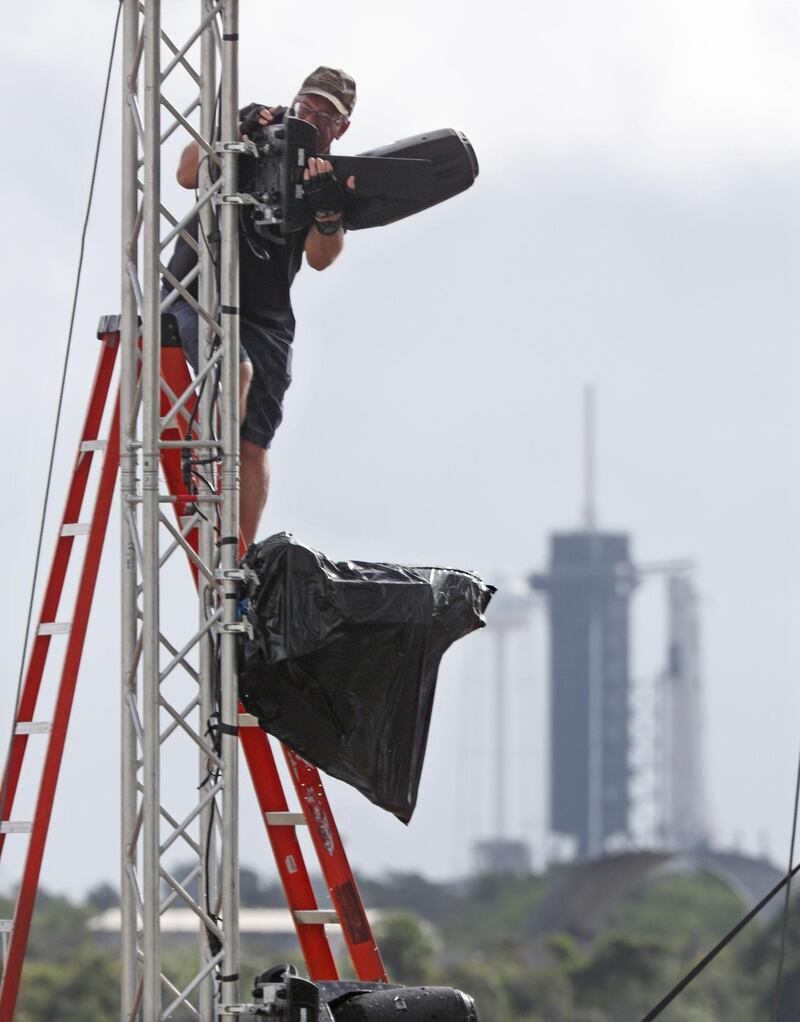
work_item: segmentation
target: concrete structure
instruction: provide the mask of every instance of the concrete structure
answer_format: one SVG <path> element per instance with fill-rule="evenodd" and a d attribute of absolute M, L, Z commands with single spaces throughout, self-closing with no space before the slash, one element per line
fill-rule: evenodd
<path fill-rule="evenodd" d="M 550 640 L 550 830 L 573 839 L 579 858 L 600 856 L 609 845 L 623 842 L 629 831 L 629 761 L 630 747 L 629 706 L 629 600 L 635 581 L 627 534 L 600 532 L 590 529 L 552 535 L 549 571 L 532 576 L 532 585 L 548 595 Z"/>
<path fill-rule="evenodd" d="M 527 928 L 530 936 L 555 932 L 567 933 L 580 942 L 588 944 L 607 929 L 609 917 L 617 905 L 646 885 L 672 873 L 691 875 L 706 874 L 720 881 L 740 898 L 747 909 L 754 907 L 781 879 L 782 872 L 768 861 L 729 852 L 673 853 L 647 851 L 624 853 L 560 867 L 551 874 L 552 878 L 544 896 L 535 908 Z M 758 918 L 763 925 L 781 910 L 782 900 L 778 897 L 773 899 Z"/>
<path fill-rule="evenodd" d="M 476 841 L 473 846 L 474 871 L 477 875 L 496 874 L 523 876 L 532 873 L 532 863 L 530 846 L 526 841 L 503 838 Z"/>

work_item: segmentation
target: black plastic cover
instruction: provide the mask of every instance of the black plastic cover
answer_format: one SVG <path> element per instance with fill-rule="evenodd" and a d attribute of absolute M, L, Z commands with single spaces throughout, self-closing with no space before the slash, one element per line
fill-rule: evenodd
<path fill-rule="evenodd" d="M 446 568 L 406 567 L 388 563 L 334 562 L 284 532 L 250 547 L 243 562 L 258 575 L 246 613 L 255 634 L 240 643 L 240 691 L 247 710 L 258 718 L 260 726 L 326 772 L 353 785 L 375 803 L 408 823 L 415 808 L 441 656 L 455 640 L 486 624 L 483 615 L 494 589 L 472 573 Z"/>

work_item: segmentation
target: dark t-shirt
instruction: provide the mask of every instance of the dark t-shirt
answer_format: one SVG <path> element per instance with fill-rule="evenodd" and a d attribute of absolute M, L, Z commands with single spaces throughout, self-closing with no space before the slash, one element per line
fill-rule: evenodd
<path fill-rule="evenodd" d="M 244 208 L 240 222 L 240 310 L 241 316 L 269 329 L 276 330 L 289 339 L 294 336 L 295 322 L 290 297 L 290 288 L 302 261 L 306 232 L 301 230 L 288 236 L 284 245 L 256 235 L 246 222 L 250 212 Z M 180 281 L 195 265 L 197 260 L 195 252 L 180 235 L 168 266 L 170 273 Z M 196 240 L 198 236 L 198 217 L 194 216 L 187 226 L 187 230 Z M 197 283 L 196 278 L 186 289 L 197 299 Z"/>

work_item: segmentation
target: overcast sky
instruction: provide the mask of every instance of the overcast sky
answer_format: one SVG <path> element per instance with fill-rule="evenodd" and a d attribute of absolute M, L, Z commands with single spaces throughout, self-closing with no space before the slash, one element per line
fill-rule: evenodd
<path fill-rule="evenodd" d="M 349 235 L 341 262 L 321 276 L 305 268 L 297 280 L 294 379 L 273 453 L 274 483 L 263 535 L 286 528 L 333 556 L 450 564 L 512 579 L 545 564 L 548 531 L 579 523 L 581 388 L 592 382 L 598 395 L 600 525 L 630 531 L 637 560 L 693 557 L 702 598 L 710 796 L 716 840 L 786 858 L 799 736 L 800 484 L 797 453 L 798 313 L 800 11 L 790 0 L 584 0 L 466 5 L 407 2 L 401 6 L 242 2 L 241 100 L 285 103 L 306 73 L 321 63 L 345 67 L 359 82 L 356 115 L 339 151 L 355 152 L 439 126 L 461 128 L 473 141 L 482 169 L 474 189 L 450 203 L 387 229 Z M 8 545 L 0 597 L 7 668 L 0 719 L 9 721 L 81 226 L 115 4 L 77 0 L 73 4 L 16 7 L 0 39 L 0 80 L 7 155 L 1 171 L 6 240 L 2 275 L 6 396 L 1 409 L 8 486 L 0 521 Z M 466 639 L 445 662 L 417 815 L 407 829 L 337 785 L 330 790 L 355 863 L 368 872 L 413 868 L 440 877 L 467 868 L 467 844 L 490 827 L 490 634 Z M 43 873 L 45 885 L 75 892 L 117 875 L 118 719 L 117 528 L 114 514 Z M 59 512 L 96 353 L 95 321 L 119 308 L 119 75 L 117 64 L 77 322 L 53 502 Z M 540 612 L 514 642 L 509 830 L 529 837 L 541 855 L 544 820 L 544 631 Z M 660 594 L 652 582 L 635 598 L 634 675 L 644 679 L 657 668 L 663 649 Z M 264 870 L 265 844 L 252 802 L 244 799 L 241 859 Z M 164 2 L 166 24 L 191 28 L 195 4 Z M 0 874 L 0 888 L 13 881 L 13 855 Z M 179 587 L 168 599 L 191 600 Z"/>

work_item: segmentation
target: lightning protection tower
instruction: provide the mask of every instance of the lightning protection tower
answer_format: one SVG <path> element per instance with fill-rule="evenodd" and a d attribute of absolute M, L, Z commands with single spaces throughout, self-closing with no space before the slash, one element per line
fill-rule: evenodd
<path fill-rule="evenodd" d="M 531 869 L 530 847 L 526 841 L 508 836 L 508 795 L 511 781 L 517 772 L 509 769 L 509 713 L 508 640 L 511 633 L 521 630 L 530 625 L 533 603 L 525 583 L 516 583 L 509 578 L 494 597 L 487 618 L 487 631 L 494 641 L 491 689 L 494 731 L 493 742 L 493 812 L 491 836 L 475 842 L 473 846 L 475 869 L 478 874 L 528 874 Z"/>
<path fill-rule="evenodd" d="M 700 626 L 697 593 L 690 573 L 670 572 L 666 579 L 668 641 L 666 664 L 660 679 L 662 761 L 660 765 L 660 841 L 669 849 L 694 850 L 709 845 L 710 832 L 703 763 L 702 702 L 702 679 L 700 665 Z"/>
<path fill-rule="evenodd" d="M 161 13 L 186 20 L 186 5 L 157 0 L 124 0 L 124 45 L 121 376 L 122 764 L 122 1018 L 156 1021 L 183 1009 L 209 1022 L 224 1004 L 238 1001 L 237 688 L 235 650 L 238 592 L 238 380 L 237 105 L 238 0 L 197 0 L 197 20 L 174 39 Z M 160 377 L 162 315 L 171 301 L 159 299 L 161 275 L 198 313 L 201 328 L 199 373 L 194 385 L 181 394 L 165 392 Z M 176 527 L 166 514 L 173 500 L 160 478 L 159 461 L 165 448 L 183 443 L 165 438 L 177 417 L 193 400 L 198 387 L 201 437 L 193 442 L 194 458 L 204 461 L 203 472 L 192 470 L 190 514 Z M 197 199 L 189 213 L 171 213 L 162 184 L 162 149 L 179 128 L 199 145 L 201 156 Z M 198 960 L 188 984 L 162 974 L 163 910 L 177 900 L 198 917 Z M 160 598 L 162 578 L 175 554 L 190 557 L 197 583 L 196 611 L 187 622 Z M 169 277 L 163 255 L 180 233 L 198 252 L 198 264 L 183 281 Z M 166 769 L 174 743 L 183 743 L 179 762 L 197 764 L 193 771 Z M 186 230 L 194 213 L 200 217 L 200 245 Z M 191 864 L 185 875 L 173 875 L 175 856 Z M 185 537 L 199 527 L 198 550 L 193 550 Z M 197 300 L 186 288 L 197 276 Z M 172 181 L 173 155 L 163 165 Z M 194 600 L 189 589 L 181 600 Z"/>

